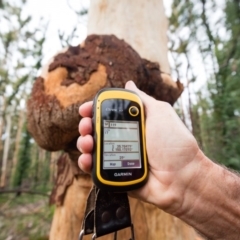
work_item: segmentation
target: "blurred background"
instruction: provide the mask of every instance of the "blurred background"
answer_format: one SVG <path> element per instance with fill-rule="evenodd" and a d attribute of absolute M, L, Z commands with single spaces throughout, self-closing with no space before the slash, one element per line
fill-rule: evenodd
<path fill-rule="evenodd" d="M 56 152 L 51 153 L 39 148 L 26 130 L 26 102 L 30 94 L 34 80 L 40 73 L 40 69 L 57 52 L 69 45 L 77 45 L 85 39 L 87 32 L 88 9 L 90 2 L 86 0 L 0 0 L 0 239 L 47 239 L 51 223 L 54 207 L 48 204 L 50 194 L 56 174 L 56 162 L 60 153 Z M 184 85 L 184 91 L 182 95 L 174 106 L 182 120 L 197 139 L 200 146 L 208 157 L 235 170 L 240 170 L 240 3 L 236 0 L 220 1 L 208 0 L 165 0 L 164 4 L 169 22 L 168 38 L 169 58 L 173 79 L 179 79 Z"/>

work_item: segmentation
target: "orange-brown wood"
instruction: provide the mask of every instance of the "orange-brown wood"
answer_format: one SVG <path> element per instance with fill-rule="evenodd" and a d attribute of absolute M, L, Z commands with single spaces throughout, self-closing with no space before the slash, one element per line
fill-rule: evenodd
<path fill-rule="evenodd" d="M 137 52 L 125 42 L 112 35 L 108 36 L 89 35 L 83 45 L 75 47 L 70 47 L 64 52 L 57 55 L 46 69 L 45 73 L 35 81 L 31 97 L 28 102 L 28 129 L 41 147 L 51 151 L 63 150 L 67 153 L 59 159 L 57 180 L 51 198 L 51 203 L 57 204 L 50 233 L 50 240 L 62 240 L 77 239 L 80 230 L 87 197 L 92 184 L 90 177 L 81 173 L 77 165 L 77 160 L 80 153 L 76 149 L 76 142 L 78 135 L 78 125 L 80 118 L 78 111 L 79 105 L 88 100 L 92 100 L 97 90 L 103 87 L 123 87 L 127 80 L 133 80 L 139 88 L 157 99 L 166 101 L 172 104 L 177 100 L 183 90 L 181 82 L 174 83 L 169 75 L 162 73 L 159 64 L 141 58 Z M 179 220 L 150 205 L 131 198 L 130 202 L 133 222 L 135 226 L 136 240 L 160 239 L 169 240 L 196 240 L 197 236 L 194 230 Z M 119 239 L 130 239 L 130 233 L 128 228 L 119 232 Z M 112 239 L 112 234 L 98 239 Z M 92 239 L 88 236 L 83 239 Z"/>
<path fill-rule="evenodd" d="M 199 240 L 201 239 L 193 229 L 178 219 L 160 210 L 154 206 L 140 201 L 136 199 L 130 198 L 131 213 L 135 231 L 135 240 L 150 240 L 154 239 L 173 240 Z M 62 206 L 56 207 L 51 229 L 50 236 L 50 240 L 62 240 L 77 239 L 81 228 L 81 224 L 84 214 L 85 206 L 88 194 L 92 185 L 91 177 L 87 175 L 83 175 L 77 179 L 75 178 L 72 185 L 68 189 Z M 130 239 L 131 234 L 130 229 L 125 229 L 118 232 L 118 239 Z M 113 233 L 99 238 L 101 240 L 113 240 Z M 91 235 L 84 236 L 84 239 L 89 240 L 91 239 Z"/>

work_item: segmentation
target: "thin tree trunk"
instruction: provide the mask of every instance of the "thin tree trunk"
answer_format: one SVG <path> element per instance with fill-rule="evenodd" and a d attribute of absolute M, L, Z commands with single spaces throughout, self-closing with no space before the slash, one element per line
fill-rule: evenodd
<path fill-rule="evenodd" d="M 2 155 L 3 145 L 2 137 L 3 133 L 4 125 L 4 119 L 3 114 L 5 110 L 5 102 L 6 102 L 4 97 L 2 97 L 4 96 L 0 97 L 0 155 Z M 1 165 L 1 160 L 0 163 Z"/>
<path fill-rule="evenodd" d="M 25 119 L 25 110 L 21 110 L 19 116 L 18 120 L 17 131 L 15 139 L 15 148 L 13 157 L 12 162 L 11 178 L 12 177 L 14 173 L 15 175 L 17 163 L 19 150 L 20 148 L 21 141 L 21 137 L 23 126 Z"/>
<path fill-rule="evenodd" d="M 179 99 L 179 106 L 181 114 L 180 117 L 181 115 L 181 119 L 186 126 L 186 121 L 185 112 L 183 106 L 183 96 L 181 95 Z"/>
<path fill-rule="evenodd" d="M 43 149 L 39 147 L 38 150 L 38 168 L 37 177 L 38 179 L 42 179 L 42 175 L 44 174 L 43 172 L 45 161 L 47 160 L 46 157 L 46 150 Z"/>
<path fill-rule="evenodd" d="M 33 169 L 32 175 L 33 179 L 33 185 L 34 187 L 37 186 L 38 180 L 38 175 L 39 159 L 39 146 L 37 145 L 35 145 L 33 149 L 32 156 L 33 154 L 33 159 L 32 163 Z"/>
<path fill-rule="evenodd" d="M 9 150 L 10 146 L 11 134 L 11 123 L 12 125 L 11 117 L 11 113 L 8 113 L 6 116 L 6 129 L 5 134 L 6 138 L 4 142 L 3 155 L 2 165 L 1 172 L 1 176 L 0 187 L 3 188 L 6 186 L 7 169 L 7 165 Z"/>

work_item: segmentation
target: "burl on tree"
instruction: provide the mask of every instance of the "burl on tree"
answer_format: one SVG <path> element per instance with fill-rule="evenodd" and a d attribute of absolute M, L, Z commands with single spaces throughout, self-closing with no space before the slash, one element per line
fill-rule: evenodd
<path fill-rule="evenodd" d="M 79 135 L 78 130 L 78 126 L 80 119 L 78 112 L 79 106 L 85 102 L 93 99 L 98 90 L 107 87 L 113 87 L 124 88 L 125 83 L 129 80 L 133 80 L 138 88 L 155 98 L 173 104 L 180 95 L 183 89 L 182 83 L 178 82 L 174 83 L 168 74 L 162 73 L 158 64 L 141 58 L 137 52 L 123 40 L 120 40 L 113 35 L 89 35 L 81 45 L 74 47 L 69 47 L 63 52 L 55 56 L 50 64 L 44 68 L 41 76 L 37 78 L 34 84 L 30 98 L 28 102 L 28 129 L 40 147 L 50 151 L 64 150 L 65 154 L 61 156 L 58 162 L 58 175 L 57 182 L 51 197 L 51 203 L 62 204 L 67 187 L 72 183 L 74 177 L 77 177 L 82 174 L 77 165 L 77 160 L 80 153 L 76 150 L 76 141 Z"/>

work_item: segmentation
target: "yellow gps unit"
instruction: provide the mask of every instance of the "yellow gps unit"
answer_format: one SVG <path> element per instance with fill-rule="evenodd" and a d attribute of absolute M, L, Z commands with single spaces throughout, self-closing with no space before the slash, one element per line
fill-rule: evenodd
<path fill-rule="evenodd" d="M 147 154 L 146 155 L 144 109 L 143 104 L 139 96 L 135 93 L 129 90 L 114 88 L 106 88 L 99 91 L 94 99 L 93 110 L 93 129 L 94 141 L 93 160 L 92 177 L 95 184 L 98 188 L 109 191 L 129 191 L 139 188 L 144 185 L 147 180 L 148 173 Z"/>

